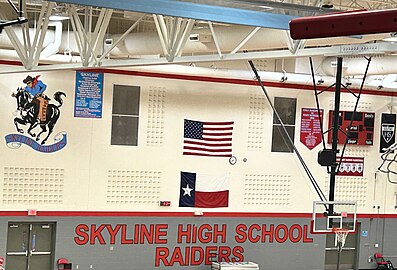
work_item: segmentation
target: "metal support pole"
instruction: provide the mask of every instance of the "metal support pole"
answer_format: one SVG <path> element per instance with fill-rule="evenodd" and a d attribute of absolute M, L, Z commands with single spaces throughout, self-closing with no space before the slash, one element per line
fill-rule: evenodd
<path fill-rule="evenodd" d="M 337 269 L 335 270 L 339 270 L 340 268 L 340 262 L 342 249 L 342 245 L 339 241 L 338 243 L 338 247 L 337 245 L 338 249 L 337 262 Z M 336 238 L 336 235 L 335 236 Z"/>
<path fill-rule="evenodd" d="M 332 150 L 335 155 L 339 152 L 337 148 L 338 144 L 339 120 L 340 106 L 341 86 L 342 72 L 342 67 L 343 57 L 337 57 L 337 67 L 336 78 L 335 91 L 334 106 L 333 119 L 332 142 Z M 329 201 L 334 201 L 335 189 L 335 183 L 337 171 L 338 166 L 336 161 L 331 167 L 330 178 Z M 333 215 L 334 207 L 331 203 L 328 210 L 329 215 Z"/>

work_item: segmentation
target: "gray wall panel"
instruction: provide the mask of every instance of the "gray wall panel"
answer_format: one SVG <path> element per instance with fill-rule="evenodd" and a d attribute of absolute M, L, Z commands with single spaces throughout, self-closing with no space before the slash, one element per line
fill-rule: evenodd
<path fill-rule="evenodd" d="M 282 243 L 276 241 L 261 243 L 252 243 L 248 241 L 241 243 L 236 243 L 236 225 L 243 224 L 249 226 L 253 224 L 266 225 L 268 229 L 272 223 L 275 227 L 283 223 L 287 228 L 302 228 L 306 226 L 310 229 L 310 220 L 306 218 L 276 218 L 254 217 L 250 218 L 228 217 L 143 217 L 136 216 L 126 217 L 89 217 L 85 216 L 63 217 L 0 217 L 0 256 L 5 256 L 6 248 L 8 222 L 26 222 L 51 221 L 56 222 L 56 242 L 55 259 L 65 257 L 73 263 L 73 270 L 78 264 L 78 269 L 105 269 L 120 270 L 135 269 L 209 269 L 208 265 L 203 264 L 196 266 L 181 266 L 176 262 L 171 266 L 165 267 L 162 263 L 159 267 L 155 267 L 155 258 L 156 248 L 168 248 L 171 254 L 179 247 L 184 252 L 187 247 L 205 248 L 209 246 L 222 246 L 225 250 L 239 246 L 243 248 L 244 261 L 250 261 L 258 263 L 262 269 L 267 269 L 271 266 L 275 269 L 324 269 L 325 253 L 325 235 L 312 235 L 309 231 L 307 237 L 313 242 L 304 243 L 301 238 L 297 243 L 292 243 L 291 238 Z M 397 244 L 397 234 L 393 233 L 397 225 L 397 220 L 393 218 L 380 219 L 372 218 L 361 218 L 360 223 L 359 240 L 358 269 L 375 269 L 376 267 L 373 257 L 374 252 L 381 252 L 396 264 Z M 74 237 L 78 237 L 74 229 L 80 224 L 95 225 L 97 229 L 102 224 L 110 224 L 114 229 L 117 224 L 127 224 L 127 239 L 132 238 L 135 224 L 167 224 L 166 236 L 161 239 L 167 239 L 167 244 L 121 244 L 121 228 L 115 239 L 115 244 L 111 244 L 109 235 L 104 228 L 101 234 L 106 244 L 100 244 L 97 237 L 94 245 L 89 244 L 81 245 L 76 244 Z M 185 229 L 188 224 L 198 225 L 207 224 L 212 226 L 226 224 L 226 241 L 222 243 L 177 243 L 177 228 L 181 223 Z M 292 239 L 297 239 L 296 230 Z M 281 232 L 279 240 L 284 237 Z M 182 254 L 182 262 L 186 257 Z M 258 232 L 254 230 L 254 237 Z M 379 247 L 374 246 L 379 243 Z M 54 261 L 54 270 L 56 265 Z"/>
<path fill-rule="evenodd" d="M 157 247 L 168 248 L 171 254 L 179 246 L 184 253 L 186 247 L 205 248 L 209 246 L 222 246 L 224 251 L 238 247 L 243 248 L 244 261 L 253 261 L 264 267 L 270 265 L 278 265 L 279 269 L 289 269 L 295 267 L 305 267 L 305 269 L 323 269 L 324 259 L 324 237 L 307 233 L 308 243 L 303 243 L 303 238 L 299 239 L 299 230 L 305 226 L 309 230 L 309 219 L 282 218 L 278 219 L 270 218 L 216 218 L 196 217 L 176 218 L 154 217 L 62 217 L 54 219 L 36 218 L 13 218 L 5 217 L 1 219 L 2 231 L 6 232 L 7 220 L 30 221 L 56 221 L 57 227 L 55 259 L 62 257 L 69 259 L 74 265 L 74 270 L 78 264 L 79 269 L 89 269 L 91 264 L 93 269 L 112 269 L 116 270 L 135 269 L 155 269 L 155 251 Z M 80 224 L 95 225 L 97 228 L 101 224 L 110 224 L 113 228 L 118 224 L 127 224 L 127 238 L 132 238 L 134 224 L 168 224 L 167 236 L 162 238 L 167 240 L 167 244 L 121 244 L 120 232 L 116 237 L 116 243 L 113 245 L 109 243 L 110 239 L 109 235 L 105 229 L 101 233 L 106 244 L 99 244 L 97 239 L 95 244 L 77 245 L 73 238 L 77 236 L 74 229 Z M 269 226 L 273 224 L 276 231 L 278 225 L 283 224 L 281 228 L 295 228 L 291 239 L 297 243 L 292 243 L 289 237 L 284 243 L 277 242 L 275 237 L 273 242 L 269 243 L 267 238 L 266 243 L 252 243 L 248 241 L 238 244 L 235 239 L 236 234 L 235 227 L 240 224 L 250 225 L 256 224 Z M 213 225 L 218 224 L 227 226 L 225 243 L 177 243 L 177 228 L 181 223 L 186 228 L 187 224 L 194 224 L 198 226 L 205 224 Z M 176 262 L 172 266 L 166 267 L 162 264 L 156 269 L 187 269 Z M 0 238 L 3 248 L 2 253 L 5 254 L 6 233 L 2 233 Z M 210 266 L 203 264 L 196 266 L 191 266 L 190 269 L 208 269 Z M 284 229 L 279 229 L 279 240 L 284 241 Z M 253 236 L 258 235 L 255 229 Z M 236 257 L 232 255 L 228 258 Z"/>

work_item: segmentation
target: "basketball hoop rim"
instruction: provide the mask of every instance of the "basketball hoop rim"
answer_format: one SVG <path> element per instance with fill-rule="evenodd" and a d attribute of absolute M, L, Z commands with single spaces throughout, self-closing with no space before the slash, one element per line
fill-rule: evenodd
<path fill-rule="evenodd" d="M 332 228 L 332 232 L 335 233 L 347 233 L 347 235 L 350 231 L 348 229 L 342 228 Z"/>
<path fill-rule="evenodd" d="M 348 236 L 349 232 L 349 230 L 344 228 L 332 228 L 332 231 L 335 235 L 335 246 L 339 246 L 340 243 L 340 248 L 342 248 L 345 246 L 346 240 Z"/>
<path fill-rule="evenodd" d="M 313 228 L 314 221 L 312 219 L 310 222 L 310 233 L 313 234 L 317 235 L 321 234 L 325 235 L 323 234 L 335 234 L 335 232 L 331 229 L 327 231 L 314 231 Z M 358 221 L 356 220 L 355 224 L 356 222 L 355 230 L 351 230 L 347 229 L 349 234 L 356 234 L 357 232 Z M 339 228 L 332 228 L 335 229 L 341 229 Z"/>

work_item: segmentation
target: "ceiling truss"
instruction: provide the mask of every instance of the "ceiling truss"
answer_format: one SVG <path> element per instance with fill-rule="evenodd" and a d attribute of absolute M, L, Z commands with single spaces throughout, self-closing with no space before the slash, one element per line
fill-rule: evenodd
<path fill-rule="evenodd" d="M 109 62 L 106 58 L 114 47 L 121 43 L 132 30 L 136 28 L 145 15 L 143 15 L 116 41 L 107 49 L 103 51 L 103 44 L 108 26 L 114 9 L 102 8 L 99 9 L 99 14 L 94 14 L 97 18 L 94 23 L 93 7 L 85 7 L 82 14 L 82 7 L 72 4 L 67 4 L 66 7 L 81 59 L 80 67 L 105 67 Z M 184 47 L 189 37 L 196 20 L 167 16 L 152 14 L 162 48 L 164 56 L 150 61 L 153 65 L 157 64 L 174 63 L 177 58 L 179 62 L 184 62 L 181 59 Z M 7 27 L 6 32 L 14 47 L 23 65 L 26 70 L 34 70 L 38 68 L 40 54 L 43 49 L 43 43 L 45 34 L 48 28 L 49 21 L 49 17 L 55 6 L 55 2 L 43 2 L 35 31 L 34 39 L 31 38 L 29 28 L 27 24 L 23 26 L 23 39 L 19 38 L 16 33 L 17 29 L 12 27 Z M 252 29 L 246 36 L 242 36 L 240 41 L 231 52 L 224 53 L 219 43 L 213 26 L 213 22 L 207 21 L 210 30 L 217 49 L 218 55 L 200 55 L 195 57 L 199 63 L 203 59 L 211 59 L 211 61 L 221 61 L 228 58 L 228 55 L 236 54 L 262 27 L 252 27 Z M 134 62 L 133 67 L 145 60 L 140 59 L 130 59 L 128 63 Z M 5 16 L 0 9 L 0 16 Z M 62 64 L 59 68 L 63 68 Z"/>
<path fill-rule="evenodd" d="M 288 50 L 266 50 L 259 52 L 242 52 L 245 44 L 263 27 L 259 26 L 253 26 L 247 35 L 242 35 L 240 40 L 231 51 L 226 51 L 219 41 L 213 21 L 200 21 L 193 19 L 152 14 L 153 20 L 164 55 L 153 59 L 138 58 L 125 60 L 117 59 L 109 59 L 111 50 L 124 41 L 127 35 L 137 28 L 140 22 L 146 17 L 144 13 L 112 44 L 104 48 L 103 44 L 108 27 L 114 13 L 113 9 L 104 7 L 95 9 L 91 6 L 84 7 L 74 4 L 65 4 L 67 10 L 74 35 L 75 35 L 81 61 L 80 63 L 66 64 L 56 64 L 50 69 L 113 67 L 166 64 L 175 63 L 207 62 L 267 58 L 272 59 L 311 56 L 328 54 L 334 51 L 333 47 L 305 49 L 306 40 L 291 40 L 288 31 L 285 31 L 285 44 Z M 43 49 L 43 40 L 49 24 L 49 17 L 56 6 L 55 2 L 42 2 L 33 37 L 27 24 L 22 26 L 22 38 L 17 36 L 16 30 L 12 27 L 4 28 L 23 65 L 23 68 L 14 68 L 9 72 L 18 72 L 22 70 L 42 70 L 50 67 L 39 67 L 40 54 Z M 216 54 L 190 55 L 183 55 L 183 51 L 192 29 L 198 23 L 207 23 L 216 49 Z M 305 0 L 303 4 L 312 3 L 316 8 L 322 4 L 321 0 L 313 1 Z M 360 4 L 364 3 L 373 5 L 378 4 L 376 0 L 360 1 Z M 5 13 L 0 9 L 0 19 L 6 17 Z M 354 0 L 350 0 L 349 5 L 359 4 Z M 397 5 L 395 1 L 389 0 L 388 3 Z M 163 3 L 174 0 L 158 0 Z M 296 5 L 293 0 L 288 5 Z M 244 2 L 260 2 L 247 0 Z M 269 3 L 274 1 L 264 1 Z"/>
<path fill-rule="evenodd" d="M 153 18 L 156 26 L 157 31 L 160 41 L 165 57 L 169 62 L 173 62 L 174 58 L 182 55 L 183 49 L 188 39 L 195 22 L 195 19 L 186 19 L 182 18 L 170 17 L 165 18 L 161 15 L 157 15 L 153 14 Z"/>
<path fill-rule="evenodd" d="M 34 32 L 34 36 L 31 38 L 30 30 L 27 23 L 22 25 L 22 33 L 23 37 L 22 40 L 19 39 L 13 27 L 6 27 L 5 31 L 8 36 L 22 63 L 27 70 L 31 69 L 38 66 L 40 54 L 43 47 L 43 43 L 46 32 L 48 28 L 49 21 L 49 17 L 55 4 L 56 3 L 50 2 L 43 2 L 40 13 L 36 28 Z M 0 17 L 5 20 L 6 17 L 4 11 L 0 8 Z"/>
<path fill-rule="evenodd" d="M 111 9 L 102 8 L 99 15 L 95 27 L 93 24 L 93 18 L 92 7 L 85 8 L 84 22 L 82 22 L 77 12 L 77 9 L 75 5 L 69 5 L 69 15 L 73 30 L 76 37 L 77 43 L 79 50 L 82 63 L 82 66 L 86 67 L 90 65 L 94 65 L 98 66 L 99 64 L 97 57 L 101 52 L 102 47 L 106 31 L 108 27 L 111 17 L 113 10 Z"/>

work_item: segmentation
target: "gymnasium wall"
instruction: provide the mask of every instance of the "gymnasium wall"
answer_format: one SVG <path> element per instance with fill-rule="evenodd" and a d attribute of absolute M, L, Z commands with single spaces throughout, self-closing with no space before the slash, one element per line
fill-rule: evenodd
<path fill-rule="evenodd" d="M 7 143 L 1 144 L 0 171 L 1 208 L 5 210 L 23 210 L 29 208 L 44 210 L 137 210 L 185 211 L 178 207 L 180 178 L 180 171 L 203 173 L 230 173 L 230 195 L 229 206 L 221 211 L 298 212 L 311 212 L 312 201 L 318 199 L 295 155 L 291 153 L 277 153 L 271 152 L 273 114 L 259 87 L 225 79 L 201 81 L 190 78 L 151 75 L 137 76 L 132 73 L 124 75 L 104 73 L 102 117 L 97 119 L 74 117 L 75 89 L 75 71 L 56 71 L 30 75 L 41 75 L 40 79 L 48 85 L 46 94 L 51 97 L 56 90 L 65 92 L 64 102 L 60 110 L 61 115 L 47 144 L 54 143 L 54 136 L 62 132 L 67 135 L 67 143 L 62 150 L 52 153 L 40 153 L 25 145 L 13 150 Z M 381 95 L 362 95 L 358 111 L 375 112 L 374 146 L 348 146 L 344 156 L 365 158 L 363 177 L 339 176 L 336 191 L 336 200 L 358 200 L 358 212 L 370 213 L 375 212 L 374 206 L 380 206 L 381 213 L 395 213 L 395 186 L 388 183 L 384 174 L 375 173 L 380 163 L 379 145 L 381 113 L 390 111 L 388 105 L 393 98 Z M 187 156 L 182 154 L 184 119 L 203 121 L 234 121 L 233 131 L 232 154 L 238 159 L 235 165 L 230 164 L 228 158 Z M 141 88 L 139 118 L 138 146 L 111 146 L 112 92 L 114 84 L 136 86 Z M 311 151 L 299 141 L 301 117 L 301 108 L 315 108 L 313 92 L 298 85 L 280 85 L 266 88 L 271 97 L 297 98 L 295 130 L 295 144 L 319 184 L 327 196 L 329 178 L 325 169 L 317 164 L 317 153 L 322 147 L 321 143 Z M 2 120 L 0 130 L 4 137 L 9 134 L 18 134 L 13 121 L 16 116 L 16 99 L 11 97 L 27 74 L 9 74 L 0 76 Z M 328 111 L 333 109 L 333 92 L 324 92 L 320 97 L 320 104 L 324 112 L 324 121 L 328 122 Z M 348 93 L 342 93 L 341 110 L 354 110 L 355 97 Z M 159 207 L 159 201 L 171 201 L 171 207 Z M 139 192 L 133 186 L 140 183 Z M 136 179 L 126 183 L 123 179 Z M 156 192 L 147 194 L 148 189 Z"/>
<path fill-rule="evenodd" d="M 123 270 L 131 261 L 120 263 L 123 257 L 137 254 L 133 264 L 152 269 L 156 262 L 156 249 L 165 246 L 172 252 L 182 244 L 176 242 L 178 224 L 194 224 L 227 225 L 227 241 L 214 245 L 219 253 L 218 246 L 243 247 L 244 260 L 256 261 L 262 265 L 275 265 L 281 261 L 284 268 L 300 266 L 310 269 L 324 269 L 325 237 L 303 232 L 310 224 L 313 201 L 319 200 L 296 156 L 292 153 L 271 153 L 273 114 L 260 88 L 250 81 L 216 77 L 216 70 L 208 77 L 198 77 L 173 74 L 171 70 L 169 74 L 127 71 L 109 71 L 104 73 L 102 115 L 96 119 L 75 117 L 75 101 L 76 71 L 61 71 L 0 75 L 1 116 L 0 131 L 4 139 L 0 147 L 0 181 L 1 237 L 0 252 L 4 255 L 6 248 L 6 229 L 9 221 L 35 222 L 41 220 L 57 222 L 56 249 L 55 258 L 66 256 L 84 269 L 90 265 Z M 388 182 L 385 175 L 376 171 L 381 161 L 379 151 L 381 113 L 393 113 L 393 98 L 388 92 L 367 91 L 362 95 L 358 111 L 375 112 L 374 142 L 372 146 L 348 146 L 344 156 L 365 158 L 363 176 L 337 176 L 336 200 L 357 202 L 361 230 L 368 232 L 359 236 L 359 269 L 371 269 L 375 264 L 369 259 L 375 251 L 383 250 L 390 255 L 396 254 L 393 236 L 396 210 L 396 187 Z M 17 146 L 6 144 L 5 137 L 10 134 L 18 134 L 13 120 L 18 116 L 15 98 L 11 97 L 28 74 L 32 76 L 40 75 L 40 79 L 48 85 L 46 93 L 54 102 L 53 93 L 63 91 L 66 95 L 60 108 L 61 115 L 47 144 L 53 144 L 57 134 L 66 134 L 67 141 L 63 148 L 53 153 L 38 152 L 27 144 Z M 183 155 L 184 119 L 203 121 L 233 121 L 232 153 L 238 160 L 233 166 L 228 158 Z M 222 173 L 230 175 L 228 207 L 216 208 L 179 207 L 181 172 L 205 173 L 209 174 Z M 113 85 L 140 86 L 138 146 L 111 145 Z M 295 144 L 320 186 L 327 196 L 329 178 L 325 168 L 317 165 L 317 153 L 322 147 L 321 143 L 310 151 L 300 140 L 301 108 L 315 108 L 315 99 L 308 86 L 274 83 L 266 87 L 271 98 L 278 97 L 296 98 Z M 85 224 L 91 229 L 108 224 L 112 229 L 125 223 L 131 236 L 133 224 L 156 224 L 168 223 L 166 244 L 127 245 L 118 238 L 114 244 L 100 242 L 99 238 L 94 239 L 94 244 L 76 244 L 76 239 L 85 242 Z M 253 243 L 249 241 L 240 244 L 235 242 L 236 227 L 240 224 L 284 225 L 295 230 L 283 243 Z M 328 112 L 333 109 L 333 92 L 324 92 L 320 97 L 320 104 L 324 112 L 324 130 L 328 125 Z M 342 93 L 341 110 L 350 111 L 355 107 L 355 97 L 349 93 Z M 181 247 L 206 247 L 205 243 L 199 242 L 192 245 L 184 242 Z M 39 216 L 27 216 L 27 209 L 37 209 Z M 171 206 L 159 206 L 159 201 L 169 201 Z M 95 254 L 95 258 L 87 258 L 86 254 Z M 174 268 L 182 267 L 180 263 L 175 263 Z M 104 230 L 105 241 L 110 241 Z M 207 267 L 203 263 L 198 269 Z M 373 247 L 379 241 L 380 247 Z M 309 240 L 305 242 L 303 235 Z"/>

